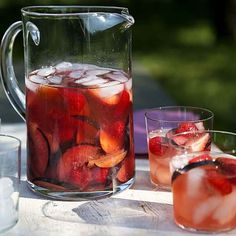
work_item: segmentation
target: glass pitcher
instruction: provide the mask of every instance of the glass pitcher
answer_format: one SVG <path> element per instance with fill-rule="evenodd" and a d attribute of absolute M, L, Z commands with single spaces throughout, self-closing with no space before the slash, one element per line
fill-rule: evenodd
<path fill-rule="evenodd" d="M 32 6 L 21 9 L 22 20 L 11 25 L 5 34 L 2 41 L 1 70 L 3 85 L 8 98 L 15 109 L 26 122 L 27 126 L 27 182 L 31 189 L 36 192 L 52 198 L 66 200 L 96 199 L 109 196 L 130 187 L 134 181 L 134 157 L 133 134 L 132 99 L 131 53 L 131 30 L 134 20 L 126 8 L 114 7 L 46 6 Z M 16 36 L 23 29 L 25 77 L 25 94 L 19 87 L 14 74 L 12 59 L 13 44 Z"/>

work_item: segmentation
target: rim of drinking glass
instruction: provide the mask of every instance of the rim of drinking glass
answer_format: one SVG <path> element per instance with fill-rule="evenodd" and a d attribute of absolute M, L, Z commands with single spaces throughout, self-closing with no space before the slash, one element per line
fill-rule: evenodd
<path fill-rule="evenodd" d="M 184 120 L 187 122 L 194 122 L 196 121 L 201 122 L 209 120 L 214 118 L 214 113 L 210 110 L 206 108 L 190 106 L 162 106 L 158 107 L 149 109 L 146 110 L 144 116 L 145 114 L 145 118 L 150 120 L 153 121 L 164 122 L 168 123 L 172 123 L 181 122 L 180 120 L 167 120 L 154 118 L 150 117 L 150 115 L 149 113 L 153 111 L 157 111 L 168 110 L 180 108 L 185 108 L 191 110 L 189 109 L 196 110 L 201 110 L 209 113 L 211 115 L 207 118 L 206 118 L 195 120 L 194 119 Z"/>
<path fill-rule="evenodd" d="M 114 12 L 118 13 L 129 14 L 128 8 L 124 7 L 110 6 L 88 6 L 68 5 L 51 5 L 47 6 L 40 5 L 36 6 L 31 6 L 23 7 L 21 10 L 22 13 L 31 16 L 67 16 L 78 15 L 82 13 L 88 13 L 92 12 L 93 13 L 100 12 L 104 12 L 104 11 L 108 13 Z M 52 12 L 43 12 L 43 10 L 47 10 Z M 74 12 L 67 11 L 70 10 L 78 10 Z"/>
<path fill-rule="evenodd" d="M 12 135 L 4 134 L 5 133 L 0 133 L 0 138 L 3 137 L 11 139 L 14 139 L 16 142 L 11 149 L 16 149 L 21 147 L 21 140 L 18 138 Z"/>

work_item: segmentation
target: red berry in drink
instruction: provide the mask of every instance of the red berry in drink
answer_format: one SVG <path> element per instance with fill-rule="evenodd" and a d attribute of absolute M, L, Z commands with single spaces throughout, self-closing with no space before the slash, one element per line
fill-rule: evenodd
<path fill-rule="evenodd" d="M 231 193 L 232 191 L 232 186 L 228 179 L 227 179 L 225 175 L 221 174 L 216 168 L 212 168 L 212 166 L 210 170 L 209 168 L 206 173 L 207 173 L 207 180 L 211 187 L 212 187 L 216 190 L 220 192 L 222 195 L 226 195 Z"/>
<path fill-rule="evenodd" d="M 192 163 L 199 162 L 203 161 L 212 160 L 212 157 L 208 154 L 202 154 L 200 155 L 199 155 L 190 160 L 189 159 L 189 164 Z"/>
<path fill-rule="evenodd" d="M 188 132 L 193 131 L 193 132 L 198 130 L 196 126 L 193 122 L 182 122 L 182 124 L 181 122 L 175 132 L 177 134 L 185 132 Z"/>
<path fill-rule="evenodd" d="M 155 155 L 159 156 L 163 156 L 168 149 L 167 143 L 166 145 L 165 142 L 165 138 L 158 136 L 154 137 L 149 139 L 149 148 L 150 152 L 151 152 Z"/>

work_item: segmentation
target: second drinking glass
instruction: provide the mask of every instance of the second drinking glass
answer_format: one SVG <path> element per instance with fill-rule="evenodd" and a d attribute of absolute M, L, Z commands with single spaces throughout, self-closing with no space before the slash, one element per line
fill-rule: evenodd
<path fill-rule="evenodd" d="M 214 114 L 210 110 L 202 108 L 195 107 L 181 106 L 169 106 L 165 107 L 160 107 L 148 110 L 145 114 L 145 120 L 146 126 L 148 147 L 148 151 L 150 167 L 150 174 L 151 182 L 157 186 L 162 189 L 170 190 L 171 184 L 171 176 L 169 168 L 169 163 L 172 157 L 176 155 L 176 149 L 170 147 L 168 140 L 172 135 L 184 132 L 198 130 L 211 129 L 213 125 L 213 120 Z"/>

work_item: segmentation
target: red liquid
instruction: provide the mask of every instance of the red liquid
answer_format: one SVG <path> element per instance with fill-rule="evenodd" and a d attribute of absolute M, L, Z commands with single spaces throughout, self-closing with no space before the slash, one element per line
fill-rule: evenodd
<path fill-rule="evenodd" d="M 117 186 L 124 184 L 134 177 L 134 160 L 132 114 L 132 103 L 131 80 L 125 72 L 115 70 L 96 67 L 97 66 L 66 63 L 62 63 L 57 66 L 31 72 L 26 82 L 28 147 L 27 172 L 28 180 L 33 184 L 52 191 L 72 191 L 89 192 L 112 189 L 115 181 Z"/>

